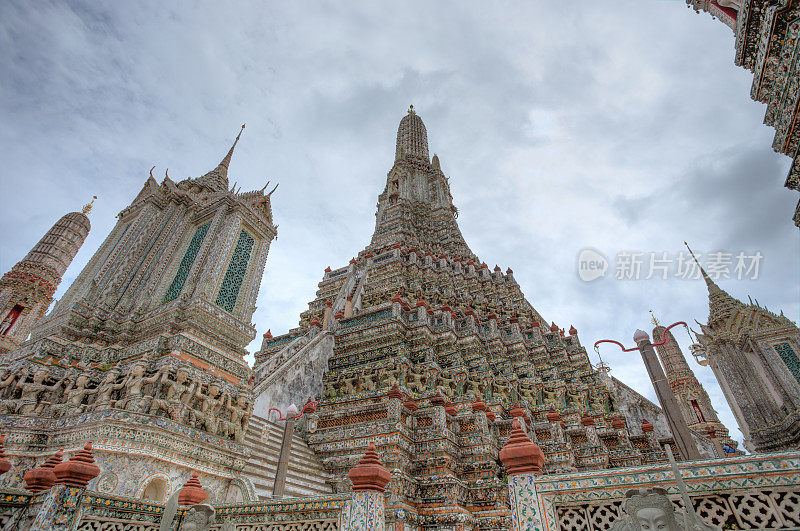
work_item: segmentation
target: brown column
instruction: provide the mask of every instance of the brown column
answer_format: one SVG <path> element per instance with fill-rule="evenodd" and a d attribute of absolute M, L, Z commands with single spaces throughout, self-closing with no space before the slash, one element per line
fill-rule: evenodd
<path fill-rule="evenodd" d="M 647 371 L 655 390 L 658 400 L 665 415 L 672 435 L 684 459 L 691 460 L 698 460 L 702 458 L 692 438 L 688 427 L 666 378 L 664 371 L 658 360 L 654 349 L 647 334 L 641 330 L 637 330 L 634 339 L 642 356 Z"/>
<path fill-rule="evenodd" d="M 285 486 L 285 481 L 287 475 L 293 437 L 295 419 L 292 414 L 285 422 L 284 432 L 279 459 L 274 482 L 272 496 L 274 498 L 279 498 L 283 497 Z"/>

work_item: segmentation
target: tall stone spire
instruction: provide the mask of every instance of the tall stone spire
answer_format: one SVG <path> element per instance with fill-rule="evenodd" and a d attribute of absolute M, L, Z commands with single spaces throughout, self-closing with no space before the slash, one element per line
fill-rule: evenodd
<path fill-rule="evenodd" d="M 668 383 L 674 394 L 687 425 L 709 439 L 719 443 L 718 448 L 720 452 L 723 444 L 735 449 L 738 443 L 729 437 L 729 431 L 719 420 L 706 391 L 688 364 L 678 343 L 670 331 L 660 324 L 651 310 L 652 320 L 655 327 L 652 332 L 654 341 L 659 344 L 662 338 L 666 338 L 667 342 L 663 344 L 654 346 L 665 372 Z"/>
<path fill-rule="evenodd" d="M 412 104 L 407 114 L 401 121 L 398 128 L 396 146 L 396 161 L 407 158 L 427 164 L 430 163 L 426 128 L 420 116 L 416 114 Z"/>
<path fill-rule="evenodd" d="M 708 324 L 711 326 L 729 317 L 733 313 L 736 308 L 743 306 L 743 303 L 733 297 L 718 286 L 709 276 L 699 262 L 691 249 L 685 241 L 684 243 L 697 264 L 708 288 L 709 298 L 709 317 Z"/>
<path fill-rule="evenodd" d="M 92 202 L 84 207 L 84 211 L 68 213 L 56 222 L 53 226 L 25 257 L 0 279 L 0 352 L 5 352 L 14 348 L 24 341 L 38 321 L 45 315 L 63 275 L 85 240 L 90 230 L 91 224 L 85 212 L 90 211 Z"/>
<path fill-rule="evenodd" d="M 215 191 L 226 191 L 229 185 L 228 180 L 228 170 L 235 147 L 238 142 L 245 127 L 245 124 L 243 124 L 233 144 L 225 156 L 216 168 L 208 172 L 197 180 L 199 184 Z"/>

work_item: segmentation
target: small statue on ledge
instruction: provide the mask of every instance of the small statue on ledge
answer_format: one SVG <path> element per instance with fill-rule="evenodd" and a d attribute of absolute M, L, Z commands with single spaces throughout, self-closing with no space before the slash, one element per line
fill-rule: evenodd
<path fill-rule="evenodd" d="M 674 506 L 667 496 L 667 490 L 655 487 L 651 489 L 633 489 L 626 492 L 626 498 L 623 506 L 624 510 L 624 515 L 612 524 L 611 531 L 712 531 L 716 529 L 701 522 L 694 514 L 688 516 L 682 512 L 677 512 Z"/>

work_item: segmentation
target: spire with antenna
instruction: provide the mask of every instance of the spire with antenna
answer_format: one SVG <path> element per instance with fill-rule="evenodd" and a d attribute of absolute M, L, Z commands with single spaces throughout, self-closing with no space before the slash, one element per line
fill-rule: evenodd
<path fill-rule="evenodd" d="M 649 312 L 651 315 L 651 320 L 654 326 L 659 327 L 657 326 L 661 326 L 652 309 L 650 309 Z"/>
<path fill-rule="evenodd" d="M 204 186 L 213 190 L 222 192 L 228 190 L 228 170 L 235 147 L 238 142 L 245 127 L 245 124 L 243 124 L 233 144 L 225 156 L 216 168 L 210 171 L 198 179 L 199 183 Z"/>
<path fill-rule="evenodd" d="M 82 213 L 86 215 L 88 215 L 92 210 L 94 201 L 98 198 L 95 194 L 90 202 L 84 205 L 82 209 Z"/>
<path fill-rule="evenodd" d="M 732 314 L 734 309 L 744 305 L 739 301 L 720 288 L 710 277 L 703 268 L 690 247 L 687 242 L 683 241 L 695 262 L 698 266 L 707 286 L 709 295 L 709 318 L 708 323 L 709 325 L 727 318 Z"/>

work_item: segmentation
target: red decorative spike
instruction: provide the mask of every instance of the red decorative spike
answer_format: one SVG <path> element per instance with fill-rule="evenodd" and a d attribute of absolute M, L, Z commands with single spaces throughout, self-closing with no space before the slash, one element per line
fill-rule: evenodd
<path fill-rule="evenodd" d="M 56 465 L 53 471 L 56 477 L 56 483 L 76 487 L 85 488 L 89 481 L 90 481 L 99 475 L 100 469 L 95 463 L 92 450 L 92 443 L 88 442 L 85 447 L 73 455 L 70 460 Z"/>
<path fill-rule="evenodd" d="M 37 493 L 51 488 L 56 483 L 56 477 L 53 471 L 54 467 L 62 463 L 63 450 L 59 450 L 44 463 L 38 467 L 32 469 L 25 473 L 23 479 L 26 484 L 26 488 L 33 493 Z"/>
<path fill-rule="evenodd" d="M 500 459 L 506 467 L 508 475 L 514 475 L 532 472 L 533 473 L 542 473 L 542 469 L 545 459 L 542 450 L 535 444 L 530 439 L 522 429 L 518 420 L 514 419 L 512 423 L 512 429 L 510 437 L 500 453 Z"/>
<path fill-rule="evenodd" d="M 207 498 L 207 492 L 203 489 L 196 472 L 193 472 L 192 476 L 183 486 L 180 491 L 178 500 L 179 504 L 185 506 L 198 504 Z"/>
<path fill-rule="evenodd" d="M 0 476 L 7 472 L 11 469 L 11 463 L 6 457 L 4 449 L 4 443 L 6 438 L 5 434 L 0 437 Z"/>
<path fill-rule="evenodd" d="M 357 465 L 349 471 L 349 476 L 353 484 L 353 492 L 370 491 L 383 492 L 391 477 L 389 471 L 383 466 L 378 457 L 374 443 L 370 442 L 366 452 Z"/>

